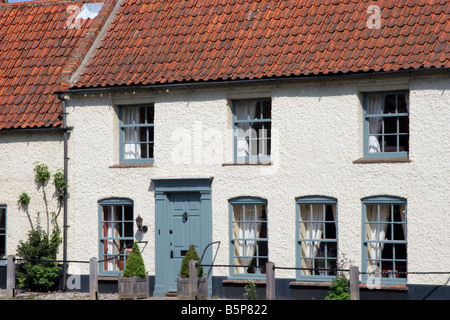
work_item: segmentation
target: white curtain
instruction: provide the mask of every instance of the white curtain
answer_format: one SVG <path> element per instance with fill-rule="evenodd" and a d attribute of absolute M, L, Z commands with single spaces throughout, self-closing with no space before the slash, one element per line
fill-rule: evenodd
<path fill-rule="evenodd" d="M 251 128 L 252 120 L 255 117 L 257 101 L 252 102 L 244 101 L 236 103 L 236 116 L 238 120 L 243 120 L 248 119 L 248 122 L 240 123 L 237 124 L 238 129 L 237 132 L 237 157 L 245 157 L 251 155 L 252 149 L 249 143 L 249 138 L 251 135 Z"/>
<path fill-rule="evenodd" d="M 324 215 L 325 206 L 320 204 L 315 205 L 301 205 L 300 210 L 301 210 L 302 220 L 311 221 L 306 223 L 302 223 L 303 228 L 301 230 L 301 238 L 306 239 L 313 239 L 316 241 L 302 241 L 302 248 L 303 254 L 302 256 L 307 259 L 302 259 L 305 268 L 312 268 L 313 259 L 316 255 L 321 243 L 318 239 L 322 239 Z M 312 274 L 312 270 L 305 270 L 304 274 Z"/>
<path fill-rule="evenodd" d="M 390 215 L 391 211 L 391 205 L 387 204 L 388 205 L 367 205 L 366 210 L 366 216 L 367 222 L 373 222 L 366 224 L 366 240 L 377 241 L 375 242 L 368 242 L 368 253 L 369 265 L 373 267 L 377 266 L 381 257 L 382 249 L 383 251 L 384 244 L 380 242 L 386 239 L 386 232 L 388 224 L 386 223 Z"/>
<path fill-rule="evenodd" d="M 401 217 L 403 224 L 402 222 L 402 227 L 405 241 L 407 236 L 406 234 L 407 230 L 406 229 L 406 208 L 403 204 L 401 207 L 400 205 L 400 211 Z"/>
<path fill-rule="evenodd" d="M 377 136 L 373 135 L 381 133 L 381 117 L 369 117 L 369 153 L 381 152 L 381 147 Z M 368 96 L 368 114 L 371 115 L 377 114 L 381 114 L 382 104 L 382 100 L 381 96 Z"/>
<path fill-rule="evenodd" d="M 259 238 L 259 235 L 262 223 L 261 224 L 263 205 L 238 205 L 233 207 L 235 218 L 234 216 L 235 221 L 241 221 L 237 224 L 235 224 L 233 232 L 235 238 L 246 239 L 242 241 L 235 241 L 235 252 L 238 264 L 246 266 L 250 264 L 255 254 L 257 241 L 253 239 Z M 237 267 L 235 272 L 244 273 L 245 267 Z M 241 222 L 243 221 L 252 221 L 250 222 Z"/>
<path fill-rule="evenodd" d="M 323 205 L 312 205 L 312 218 L 314 221 L 311 225 L 311 238 L 316 239 L 322 239 L 323 227 L 323 221 L 325 220 L 324 213 L 325 206 Z M 313 248 L 310 248 L 310 249 L 312 256 L 310 257 L 315 257 L 320 246 L 321 241 L 314 241 L 314 243 Z"/>
<path fill-rule="evenodd" d="M 140 140 L 140 127 L 125 127 L 124 148 L 124 153 L 125 159 L 141 159 L 140 144 L 138 143 Z M 123 109 L 124 114 L 123 119 L 124 124 L 140 124 L 139 113 L 139 107 L 128 107 Z"/>
<path fill-rule="evenodd" d="M 243 265 L 249 265 L 255 252 L 256 244 L 255 240 L 257 231 L 256 224 L 257 223 L 252 222 L 248 223 L 243 223 L 243 238 L 245 238 L 244 254 L 245 258 L 243 260 Z M 244 220 L 249 221 L 254 221 L 256 218 L 256 214 L 255 205 L 247 206 L 244 212 Z"/>

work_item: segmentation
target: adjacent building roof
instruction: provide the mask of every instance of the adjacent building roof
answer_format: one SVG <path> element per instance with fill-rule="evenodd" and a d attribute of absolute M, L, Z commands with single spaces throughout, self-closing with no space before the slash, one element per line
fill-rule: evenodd
<path fill-rule="evenodd" d="M 85 1 L 51 1 L 47 0 L 8 4 L 0 3 L 0 129 L 40 128 L 57 127 L 61 125 L 61 103 L 54 92 L 61 89 L 64 82 L 78 66 L 86 51 L 91 46 L 94 35 L 101 25 L 97 19 L 73 20 L 80 11 Z"/>
<path fill-rule="evenodd" d="M 358 73 L 430 68 L 449 68 L 450 10 L 448 0 L 395 0 L 383 1 L 361 0 L 148 0 L 123 0 L 121 7 L 106 34 L 73 87 L 88 87 L 159 84 L 227 80 Z"/>

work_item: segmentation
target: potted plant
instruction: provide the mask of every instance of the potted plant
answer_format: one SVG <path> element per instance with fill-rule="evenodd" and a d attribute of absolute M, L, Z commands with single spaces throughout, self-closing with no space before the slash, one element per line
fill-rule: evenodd
<path fill-rule="evenodd" d="M 182 261 L 180 272 L 177 279 L 177 295 L 179 299 L 190 299 L 189 290 L 189 264 L 191 260 L 195 260 L 200 263 L 199 258 L 196 250 L 194 245 L 191 244 Z M 202 265 L 197 268 L 197 294 L 196 298 L 199 300 L 207 299 L 208 295 L 208 287 L 207 276 L 203 272 Z"/>
<path fill-rule="evenodd" d="M 125 268 L 123 272 L 123 276 L 119 276 L 118 283 L 118 293 L 119 299 L 133 299 L 135 300 L 144 298 L 148 298 L 149 288 L 148 278 L 146 273 L 145 268 L 144 262 L 137 242 L 134 242 L 132 249 L 126 261 Z"/>

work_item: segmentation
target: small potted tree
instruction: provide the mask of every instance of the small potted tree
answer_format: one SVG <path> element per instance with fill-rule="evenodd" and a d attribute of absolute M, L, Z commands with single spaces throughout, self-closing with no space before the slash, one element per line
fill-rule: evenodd
<path fill-rule="evenodd" d="M 144 298 L 148 298 L 149 288 L 148 278 L 146 273 L 143 259 L 139 248 L 136 241 L 133 245 L 131 252 L 126 261 L 125 268 L 123 276 L 119 276 L 118 283 L 118 293 L 119 299 L 133 299 L 135 300 Z"/>
<path fill-rule="evenodd" d="M 190 299 L 189 290 L 189 264 L 191 260 L 195 260 L 200 263 L 199 258 L 196 250 L 194 245 L 191 244 L 182 261 L 180 273 L 177 280 L 177 295 L 179 299 Z M 202 300 L 207 299 L 208 293 L 207 276 L 203 272 L 202 266 L 197 267 L 197 299 Z"/>

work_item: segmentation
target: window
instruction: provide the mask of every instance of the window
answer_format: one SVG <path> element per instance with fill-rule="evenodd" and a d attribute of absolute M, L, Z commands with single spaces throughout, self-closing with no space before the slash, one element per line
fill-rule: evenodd
<path fill-rule="evenodd" d="M 367 274 L 364 280 L 369 281 L 380 280 L 384 283 L 391 283 L 406 282 L 407 260 L 406 235 L 406 202 L 404 199 L 389 197 L 374 197 L 363 200 L 363 222 L 364 220 L 363 237 L 364 244 L 363 253 Z"/>
<path fill-rule="evenodd" d="M 125 262 L 134 242 L 134 225 L 133 202 L 127 199 L 109 199 L 100 202 L 100 250 L 101 272 L 104 274 L 120 274 L 124 269 Z"/>
<path fill-rule="evenodd" d="M 140 106 L 124 106 L 120 107 L 119 115 L 120 119 L 120 142 L 121 163 L 132 163 L 153 162 L 154 154 L 154 105 L 142 105 Z"/>
<path fill-rule="evenodd" d="M 240 100 L 234 101 L 233 108 L 233 124 L 235 132 L 234 138 L 235 156 L 235 161 L 242 162 L 265 162 L 270 160 L 271 148 L 271 103 L 270 99 L 262 99 L 260 100 Z"/>
<path fill-rule="evenodd" d="M 406 92 L 392 92 L 390 93 L 367 93 L 364 97 L 365 118 L 364 125 L 364 157 L 369 158 L 408 157 L 409 147 L 409 94 Z"/>
<path fill-rule="evenodd" d="M 258 277 L 265 273 L 265 268 L 268 261 L 267 215 L 267 203 L 264 199 L 247 197 L 249 198 L 237 198 L 230 201 L 231 219 L 230 240 L 231 238 L 230 254 L 233 267 L 231 270 L 231 275 L 239 277 Z"/>
<path fill-rule="evenodd" d="M 297 199 L 297 266 L 302 269 L 297 272 L 297 278 L 314 278 L 317 280 L 331 276 L 336 275 L 337 259 L 337 229 L 336 206 L 336 200 L 332 198 L 322 197 L 303 197 Z"/>
<path fill-rule="evenodd" d="M 6 206 L 0 206 L 0 259 L 6 259 Z M 0 260 L 0 264 L 6 264 L 6 260 Z"/>

